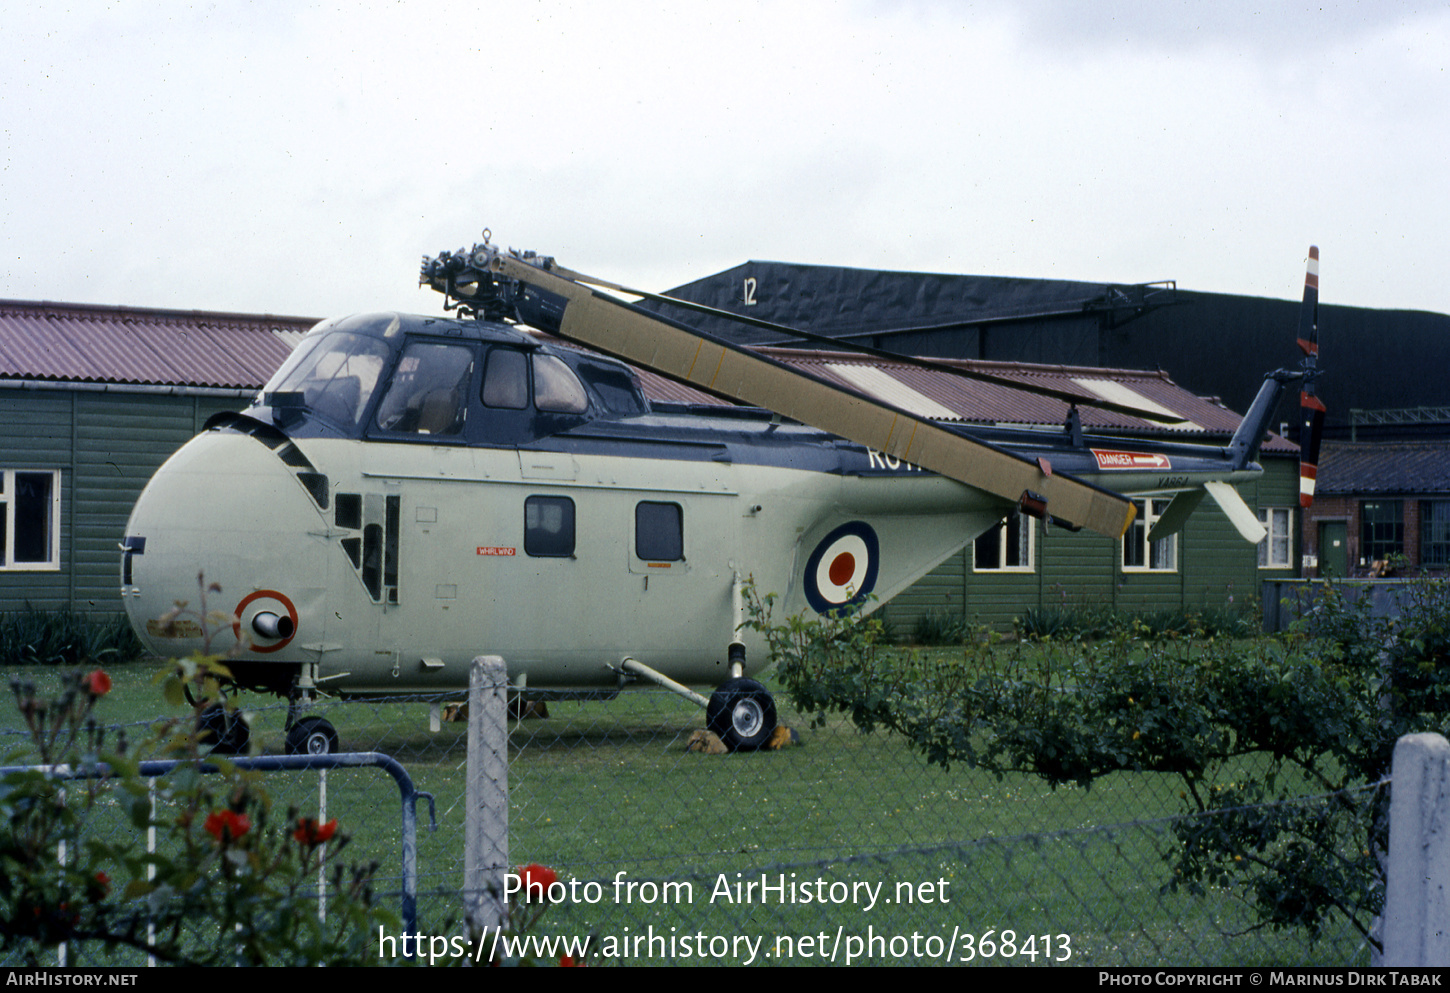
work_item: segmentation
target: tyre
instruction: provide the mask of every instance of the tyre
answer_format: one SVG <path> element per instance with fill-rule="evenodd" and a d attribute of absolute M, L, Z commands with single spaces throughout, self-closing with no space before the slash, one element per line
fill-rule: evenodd
<path fill-rule="evenodd" d="M 250 728 L 238 712 L 228 710 L 218 702 L 204 709 L 197 719 L 197 743 L 204 748 L 210 746 L 210 753 L 221 755 L 237 755 L 247 753 L 250 741 Z"/>
<path fill-rule="evenodd" d="M 710 697 L 706 711 L 707 728 L 717 735 L 730 751 L 749 751 L 758 749 L 769 741 L 777 725 L 776 707 L 772 695 L 757 681 L 746 678 L 736 678 L 723 683 Z"/>
<path fill-rule="evenodd" d="M 319 755 L 336 753 L 339 749 L 339 740 L 335 728 L 325 719 L 314 715 L 300 720 L 286 733 L 286 752 L 290 755 Z"/>

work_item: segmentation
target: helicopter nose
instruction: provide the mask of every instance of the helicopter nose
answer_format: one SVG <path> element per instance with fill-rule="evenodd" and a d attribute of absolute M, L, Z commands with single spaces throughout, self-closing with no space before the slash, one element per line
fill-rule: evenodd
<path fill-rule="evenodd" d="M 327 566 L 325 527 L 320 527 L 316 472 L 306 481 L 270 447 L 242 433 L 211 430 L 194 438 L 156 472 L 133 508 L 122 549 L 122 596 L 133 627 L 151 650 L 165 657 L 197 652 L 271 658 L 300 635 L 319 636 Z"/>

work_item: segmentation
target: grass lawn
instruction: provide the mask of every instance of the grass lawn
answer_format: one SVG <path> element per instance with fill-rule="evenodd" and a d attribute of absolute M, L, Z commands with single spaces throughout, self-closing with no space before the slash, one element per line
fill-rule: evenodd
<path fill-rule="evenodd" d="M 1066 934 L 1072 964 L 1345 964 L 1364 955 L 1353 935 L 1335 935 L 1312 945 L 1301 933 L 1256 933 L 1231 892 L 1205 899 L 1159 893 L 1168 871 L 1163 855 L 1173 838 L 1161 820 L 1184 812 L 1176 782 L 1155 774 L 1114 775 L 1089 788 L 1048 788 L 1036 779 L 929 767 L 893 735 L 861 735 L 840 717 L 817 729 L 781 701 L 781 720 L 800 731 L 802 745 L 777 752 L 712 757 L 685 752 L 685 740 L 704 723 L 701 710 L 666 692 L 643 691 L 608 702 L 554 702 L 547 719 L 510 723 L 509 861 L 546 863 L 567 879 L 599 881 L 602 900 L 552 908 L 546 922 L 560 933 L 758 935 L 770 942 L 816 934 L 907 936 L 934 937 L 943 948 L 956 932 L 956 959 L 966 958 L 965 936 L 1014 931 L 1015 962 L 1041 961 L 1048 944 L 1060 955 Z M 459 917 L 465 774 L 464 725 L 429 732 L 427 702 L 390 700 L 329 704 L 317 709 L 338 727 L 343 750 L 387 752 L 403 762 L 419 787 L 436 797 L 438 831 L 429 832 L 427 804 L 419 805 L 420 929 L 437 932 Z M 385 773 L 337 769 L 326 776 L 326 810 L 354 837 L 348 857 L 379 860 L 388 874 L 400 864 L 398 793 Z M 151 681 L 159 665 L 142 663 L 113 668 L 114 691 L 101 703 L 100 717 L 138 741 L 165 706 Z M 719 883 L 759 881 L 815 886 L 828 900 L 709 900 Z M 320 800 L 318 774 L 277 773 L 266 779 L 276 807 L 314 813 Z M 253 711 L 254 741 L 267 753 L 281 753 L 284 710 L 263 697 L 243 696 Z M 671 880 L 692 885 L 693 903 L 615 897 L 614 880 Z M 11 670 L 46 690 L 54 670 Z M 132 830 L 98 811 L 95 830 Z M 839 902 L 829 899 L 836 882 L 856 896 Z M 19 734 L 3 730 L 7 753 L 23 744 Z M 898 958 L 883 941 L 876 963 Z M 0 730 L 17 726 L 13 710 L 0 718 Z M 863 895 L 878 885 L 878 900 L 868 909 Z M 1027 936 L 1035 936 L 1036 956 L 1027 956 Z"/>

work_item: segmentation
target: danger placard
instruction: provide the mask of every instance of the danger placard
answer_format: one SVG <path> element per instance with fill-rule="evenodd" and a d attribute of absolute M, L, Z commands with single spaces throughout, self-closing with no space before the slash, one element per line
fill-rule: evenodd
<path fill-rule="evenodd" d="M 1100 470 L 1146 470 L 1155 471 L 1171 469 L 1171 461 L 1166 455 L 1153 453 L 1139 453 L 1109 450 L 1091 449 Z"/>

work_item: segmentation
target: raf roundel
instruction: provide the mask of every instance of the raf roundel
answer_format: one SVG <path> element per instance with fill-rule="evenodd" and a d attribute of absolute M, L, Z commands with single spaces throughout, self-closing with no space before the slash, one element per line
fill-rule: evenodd
<path fill-rule="evenodd" d="M 825 613 L 862 602 L 874 589 L 879 567 L 879 542 L 873 529 L 865 523 L 857 521 L 839 526 L 818 543 L 807 561 L 804 577 L 804 586 L 808 603 L 819 613 Z"/>

